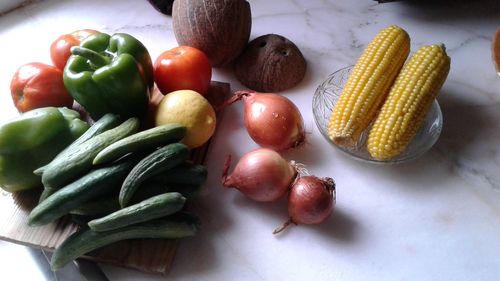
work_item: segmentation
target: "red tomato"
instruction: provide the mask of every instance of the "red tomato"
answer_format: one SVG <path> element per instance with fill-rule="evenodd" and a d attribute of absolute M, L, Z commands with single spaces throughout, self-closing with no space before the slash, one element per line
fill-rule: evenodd
<path fill-rule="evenodd" d="M 50 53 L 53 64 L 58 68 L 62 70 L 64 69 L 67 60 L 71 54 L 70 49 L 71 47 L 79 45 L 81 41 L 88 37 L 90 35 L 97 33 L 98 31 L 90 29 L 85 29 L 81 30 L 78 30 L 71 33 L 62 35 L 53 42 L 50 47 Z"/>
<path fill-rule="evenodd" d="M 19 112 L 25 112 L 37 108 L 50 106 L 59 107 L 66 107 L 71 108 L 73 103 L 73 99 L 69 94 L 66 89 L 63 82 L 63 74 L 61 70 L 51 65 L 36 62 L 23 65 L 17 70 L 12 79 L 10 87 L 12 99 Z"/>
<path fill-rule="evenodd" d="M 195 48 L 187 46 L 181 46 L 163 52 L 156 60 L 154 66 L 154 78 L 157 85 L 160 90 L 164 95 L 176 90 L 182 90 L 186 89 L 193 90 L 203 95 L 207 92 L 211 80 L 212 70 L 208 57 L 201 51 Z"/>

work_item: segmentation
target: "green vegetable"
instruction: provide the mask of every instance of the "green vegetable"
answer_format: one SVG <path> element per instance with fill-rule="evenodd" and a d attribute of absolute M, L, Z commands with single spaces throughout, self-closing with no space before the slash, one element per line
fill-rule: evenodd
<path fill-rule="evenodd" d="M 47 224 L 65 215 L 83 203 L 91 199 L 107 193 L 114 189 L 118 189 L 123 180 L 138 161 L 137 157 L 130 157 L 130 159 L 124 159 L 111 166 L 93 170 L 87 174 L 62 188 L 57 191 L 38 204 L 31 212 L 28 218 L 28 225 L 33 226 Z"/>
<path fill-rule="evenodd" d="M 114 160 L 115 160 L 131 152 L 140 151 L 175 142 L 182 140 L 186 133 L 186 127 L 180 124 L 165 124 L 167 125 L 162 125 L 136 133 L 120 140 L 110 145 L 97 154 L 93 161 L 94 165 L 100 164 Z"/>
<path fill-rule="evenodd" d="M 147 181 L 143 182 L 134 194 L 130 202 L 135 203 L 157 195 L 169 192 L 177 192 L 181 194 L 188 199 L 194 198 L 198 195 L 201 190 L 201 185 L 181 184 L 166 184 L 150 180 L 145 180 Z"/>
<path fill-rule="evenodd" d="M 58 154 L 63 154 L 62 158 L 67 150 L 74 149 L 75 146 L 79 145 L 85 141 L 105 131 L 115 127 L 119 124 L 120 119 L 118 115 L 107 113 L 93 124 L 91 125 L 89 129 L 62 151 Z M 45 166 L 42 166 L 33 172 L 38 175 L 42 175 L 45 168 Z M 59 158 L 57 155 L 55 159 Z"/>
<path fill-rule="evenodd" d="M 70 214 L 87 216 L 92 216 L 101 217 L 105 215 L 109 214 L 120 209 L 120 207 L 117 194 L 113 194 L 110 196 L 101 196 L 97 198 L 92 199 L 79 205 L 79 206 L 74 209 L 70 211 Z"/>
<path fill-rule="evenodd" d="M 95 231 L 107 231 L 138 223 L 170 215 L 182 209 L 186 200 L 180 193 L 174 192 L 170 192 L 155 196 L 135 204 L 114 212 L 104 217 L 93 220 L 88 223 L 90 228 Z"/>
<path fill-rule="evenodd" d="M 60 188 L 86 173 L 92 168 L 92 162 L 95 156 L 103 149 L 112 143 L 117 141 L 137 131 L 139 127 L 139 120 L 134 117 L 127 120 L 118 126 L 93 137 L 74 147 L 65 151 L 65 153 L 60 155 L 46 167 L 42 175 L 42 182 L 46 188 Z"/>
<path fill-rule="evenodd" d="M 177 192 L 187 199 L 195 198 L 199 193 L 201 189 L 201 185 L 173 184 L 167 185 L 163 183 L 147 180 L 146 179 L 137 190 L 130 201 L 133 204 L 138 203 L 154 196 L 170 192 Z M 101 216 L 109 214 L 120 209 L 121 207 L 119 202 L 117 193 L 105 196 L 101 196 L 98 198 L 94 198 L 80 205 L 71 211 L 70 214 L 92 216 Z"/>
<path fill-rule="evenodd" d="M 96 218 L 95 216 L 79 215 L 75 214 L 71 214 L 70 219 L 71 217 L 71 221 L 81 227 L 88 227 L 88 222 Z"/>
<path fill-rule="evenodd" d="M 141 223 L 103 232 L 96 232 L 89 229 L 80 230 L 69 237 L 56 249 L 51 259 L 51 267 L 54 271 L 60 269 L 73 260 L 89 252 L 104 246 L 121 240 L 145 238 L 153 238 L 174 239 L 192 236 L 196 234 L 200 224 L 198 219 L 192 215 L 182 214 L 177 214 L 172 216 Z"/>
<path fill-rule="evenodd" d="M 79 46 L 75 46 L 71 48 L 72 55 L 68 60 L 64 72 L 64 84 L 72 97 L 88 111 L 91 117 L 95 120 L 110 112 L 115 113 L 123 117 L 142 116 L 148 108 L 149 92 L 153 85 L 153 71 L 151 58 L 146 48 L 139 40 L 128 34 L 118 33 L 111 36 L 104 33 L 96 33 L 83 40 Z"/>
<path fill-rule="evenodd" d="M 41 202 L 57 191 L 59 189 L 48 188 L 44 188 L 39 198 L 39 203 Z"/>
<path fill-rule="evenodd" d="M 126 178 L 123 183 L 120 191 L 119 198 L 120 205 L 123 207 L 127 206 L 134 193 L 141 183 L 150 177 L 168 170 L 182 163 L 188 159 L 189 155 L 189 148 L 185 145 L 181 143 L 173 143 L 158 149 L 147 156 L 138 163 L 132 170 Z"/>
<path fill-rule="evenodd" d="M 150 180 L 168 185 L 176 184 L 191 185 L 202 185 L 206 181 L 207 177 L 207 168 L 202 165 L 187 162 L 180 165 L 157 175 L 153 176 Z"/>
<path fill-rule="evenodd" d="M 9 192 L 13 192 L 40 187 L 41 183 L 40 176 L 34 174 L 33 170 L 47 163 L 61 151 L 88 129 L 88 124 L 79 119 L 80 116 L 78 112 L 65 108 L 46 107 L 28 111 L 5 123 L 0 126 L 0 187 Z"/>

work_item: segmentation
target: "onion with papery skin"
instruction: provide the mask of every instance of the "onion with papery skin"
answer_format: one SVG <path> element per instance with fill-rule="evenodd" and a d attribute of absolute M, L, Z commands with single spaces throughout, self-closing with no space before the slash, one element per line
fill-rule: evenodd
<path fill-rule="evenodd" d="M 318 224 L 323 222 L 332 214 L 335 202 L 335 184 L 333 178 L 319 178 L 315 176 L 303 176 L 296 181 L 291 188 L 288 198 L 288 206 L 289 220 L 275 230 L 272 234 L 276 234 L 282 231 L 291 224 Z"/>
<path fill-rule="evenodd" d="M 261 146 L 273 149 L 277 151 L 284 151 L 288 149 L 298 147 L 305 142 L 305 132 L 303 118 L 298 108 L 292 101 L 285 97 L 277 94 L 269 93 L 260 93 L 248 91 L 237 91 L 233 97 L 228 100 L 224 106 L 226 106 L 240 100 L 244 100 L 244 122 L 247 130 L 250 136 L 255 142 Z"/>
<path fill-rule="evenodd" d="M 285 195 L 296 178 L 298 173 L 293 162 L 289 162 L 282 157 L 278 152 L 265 148 L 259 148 L 245 154 L 237 163 L 232 173 L 228 176 L 228 172 L 231 160 L 230 156 L 227 158 L 224 169 L 222 179 L 223 186 L 236 188 L 246 196 L 254 200 L 262 202 L 269 202 L 274 201 Z"/>

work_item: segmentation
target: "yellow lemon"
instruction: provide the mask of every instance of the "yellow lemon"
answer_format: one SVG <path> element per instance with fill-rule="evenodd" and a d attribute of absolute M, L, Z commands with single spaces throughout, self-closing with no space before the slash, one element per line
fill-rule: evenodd
<path fill-rule="evenodd" d="M 206 99 L 200 94 L 191 90 L 178 90 L 165 95 L 158 106 L 155 118 L 155 122 L 156 126 L 171 123 L 179 123 L 184 125 L 187 129 L 186 135 L 182 142 L 191 148 L 199 147 L 208 141 L 214 133 L 216 125 L 216 117 L 214 109 Z"/>

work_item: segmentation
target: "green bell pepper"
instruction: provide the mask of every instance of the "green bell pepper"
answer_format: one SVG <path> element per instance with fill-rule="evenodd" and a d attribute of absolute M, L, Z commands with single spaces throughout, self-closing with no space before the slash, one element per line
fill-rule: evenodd
<path fill-rule="evenodd" d="M 72 55 L 69 59 L 64 70 L 64 84 L 70 94 L 90 115 L 95 121 L 107 113 L 113 113 L 118 114 L 123 118 L 136 116 L 141 117 L 146 111 L 148 107 L 149 95 L 154 83 L 153 70 L 151 58 L 146 48 L 140 41 L 128 34 L 118 33 L 111 36 L 103 32 L 91 35 L 81 42 L 80 46 L 75 46 L 71 48 Z"/>
<path fill-rule="evenodd" d="M 0 125 L 0 187 L 9 192 L 14 192 L 43 186 L 41 185 L 41 177 L 32 173 L 35 169 L 48 163 L 61 151 L 89 128 L 88 124 L 80 119 L 80 114 L 73 110 L 66 108 L 45 107 L 28 111 L 5 123 Z"/>

